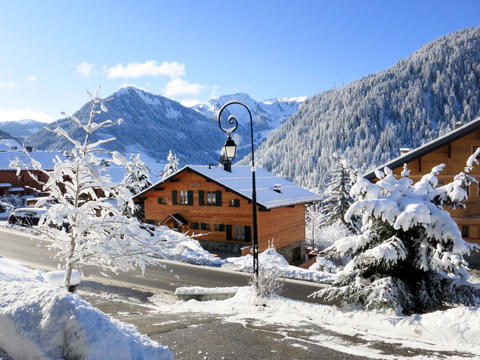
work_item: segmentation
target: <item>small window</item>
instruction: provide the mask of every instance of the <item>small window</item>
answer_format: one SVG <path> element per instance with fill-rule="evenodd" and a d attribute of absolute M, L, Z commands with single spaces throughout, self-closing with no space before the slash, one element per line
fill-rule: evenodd
<path fill-rule="evenodd" d="M 146 219 L 145 222 L 148 224 L 155 225 L 155 220 L 150 219 Z"/>
<path fill-rule="evenodd" d="M 225 225 L 223 224 L 215 224 L 215 231 L 223 231 L 221 232 L 225 231 Z"/>
<path fill-rule="evenodd" d="M 157 202 L 159 205 L 163 205 L 167 204 L 167 198 L 165 197 L 161 198 L 163 197 L 159 197 L 157 198 Z"/>
<path fill-rule="evenodd" d="M 191 229 L 199 229 L 199 224 L 200 223 L 195 222 L 191 223 Z"/>
<path fill-rule="evenodd" d="M 180 190 L 180 199 L 179 203 L 183 205 L 193 205 L 193 191 L 191 190 Z"/>
<path fill-rule="evenodd" d="M 241 241 L 245 240 L 245 227 L 240 225 L 235 225 L 234 228 L 234 236 L 235 240 L 241 240 Z"/>
<path fill-rule="evenodd" d="M 183 205 L 189 204 L 188 203 L 188 194 L 186 190 L 181 190 L 180 193 L 180 199 L 179 203 Z"/>
<path fill-rule="evenodd" d="M 216 192 L 207 192 L 207 205 L 215 205 L 216 203 Z"/>
<path fill-rule="evenodd" d="M 211 230 L 211 224 L 207 223 L 201 223 L 201 229 L 204 230 Z"/>
<path fill-rule="evenodd" d="M 240 199 L 231 199 L 229 202 L 229 206 L 232 207 L 240 207 Z"/>
<path fill-rule="evenodd" d="M 467 225 L 462 225 L 461 229 L 462 235 L 462 237 L 467 238 L 469 237 L 469 226 Z"/>

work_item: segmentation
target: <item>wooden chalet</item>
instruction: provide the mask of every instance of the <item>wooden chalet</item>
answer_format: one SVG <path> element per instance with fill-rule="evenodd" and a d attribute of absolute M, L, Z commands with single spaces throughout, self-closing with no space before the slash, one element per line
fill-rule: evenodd
<path fill-rule="evenodd" d="M 368 179 L 372 181 L 378 181 L 374 171 L 387 167 L 393 170 L 394 174 L 400 175 L 404 164 L 406 163 L 410 172 L 410 178 L 416 182 L 424 175 L 430 172 L 433 167 L 442 163 L 446 165 L 444 169 L 438 176 L 440 186 L 452 181 L 455 175 L 463 171 L 468 158 L 480 145 L 480 116 L 474 120 L 424 145 L 412 150 L 404 149 L 404 154 L 389 162 L 363 175 Z M 469 191 L 469 198 L 466 204 L 466 208 L 460 208 L 449 211 L 457 223 L 465 240 L 471 242 L 480 243 L 480 184 L 471 184 Z M 480 180 L 480 166 L 476 166 L 471 174 Z"/>
<path fill-rule="evenodd" d="M 135 196 L 133 201 L 143 204 L 146 222 L 157 225 L 165 225 L 179 231 L 202 235 L 197 238 L 204 248 L 212 251 L 241 253 L 242 249 L 250 246 L 252 241 L 251 166 L 232 166 L 230 172 L 219 166 L 187 165 L 170 176 Z M 305 204 L 320 201 L 319 196 L 288 181 L 261 169 L 256 170 L 256 180 L 259 252 L 266 250 L 270 241 L 282 255 L 291 263 L 297 264 L 304 261 L 305 219 Z"/>
<path fill-rule="evenodd" d="M 31 194 L 41 192 L 42 185 L 33 179 L 31 175 L 32 174 L 44 183 L 48 180 L 48 176 L 38 170 L 34 170 L 28 157 L 23 151 L 0 151 L 0 195 L 5 196 L 3 195 L 15 194 L 20 195 Z M 28 154 L 32 159 L 38 162 L 42 165 L 42 169 L 49 171 L 53 170 L 54 166 L 54 160 L 56 157 L 63 158 L 62 154 L 58 152 L 33 151 Z M 16 169 L 10 167 L 10 163 L 16 159 L 30 167 L 23 169 L 18 173 Z"/>

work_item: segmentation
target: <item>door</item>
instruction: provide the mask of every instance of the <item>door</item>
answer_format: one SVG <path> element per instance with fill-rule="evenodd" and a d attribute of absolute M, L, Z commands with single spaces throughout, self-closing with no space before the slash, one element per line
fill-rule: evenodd
<path fill-rule="evenodd" d="M 232 225 L 228 225 L 227 223 L 226 228 L 226 240 L 232 240 Z"/>

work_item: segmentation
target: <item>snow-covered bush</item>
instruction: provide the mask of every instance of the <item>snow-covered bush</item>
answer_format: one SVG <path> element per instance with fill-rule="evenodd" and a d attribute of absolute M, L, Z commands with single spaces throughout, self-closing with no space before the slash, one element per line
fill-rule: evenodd
<path fill-rule="evenodd" d="M 276 296 L 284 291 L 284 285 L 280 270 L 276 267 L 272 267 L 269 271 L 259 271 L 258 277 L 253 274 L 251 280 L 251 284 L 254 288 L 258 297 L 263 297 L 261 298 Z"/>
<path fill-rule="evenodd" d="M 58 127 L 50 131 L 64 138 L 72 144 L 73 148 L 66 159 L 56 159 L 53 172 L 44 173 L 49 176 L 48 180 L 43 186 L 43 191 L 48 193 L 55 201 L 41 217 L 38 228 L 44 236 L 51 240 L 49 246 L 57 251 L 57 256 L 64 264 L 65 273 L 64 286 L 69 288 L 72 269 L 80 265 L 94 265 L 117 272 L 130 270 L 139 267 L 143 272 L 147 264 L 158 264 L 155 256 L 159 251 L 161 244 L 157 238 L 151 235 L 135 217 L 125 216 L 121 211 L 126 207 L 134 209 L 130 190 L 122 184 L 116 184 L 112 182 L 105 168 L 107 162 L 95 155 L 108 153 L 114 162 L 119 165 L 128 162 L 121 154 L 100 149 L 101 145 L 112 141 L 116 138 L 104 138 L 92 143 L 90 135 L 99 130 L 121 124 L 121 119 L 115 122 L 108 120 L 98 123 L 94 121 L 95 116 L 108 111 L 105 103 L 112 99 L 100 99 L 98 90 L 94 97 L 87 91 L 91 99 L 88 121 L 84 124 L 74 115 L 69 117 L 84 134 L 84 138 L 81 142 L 74 139 L 62 128 Z M 34 169 L 42 170 L 40 162 L 30 159 Z M 47 200 L 43 198 L 34 205 L 41 208 Z M 19 159 L 11 162 L 12 167 L 20 168 Z"/>
<path fill-rule="evenodd" d="M 405 167 L 400 178 L 395 177 L 390 169 L 385 168 L 384 172 L 376 175 L 381 179 L 376 183 L 372 183 L 360 176 L 350 192 L 358 199 L 349 209 L 346 215 L 347 220 L 356 214 L 363 217 L 362 233 L 336 241 L 325 253 L 336 255 L 347 255 L 353 258 L 334 280 L 331 287 L 319 291 L 314 295 L 326 300 L 339 302 L 343 304 L 359 304 L 367 308 L 388 308 L 400 313 L 422 312 L 452 304 L 477 305 L 480 301 L 480 289 L 467 282 L 468 277 L 467 264 L 463 257 L 480 246 L 464 241 L 457 225 L 444 206 L 454 208 L 462 204 L 467 198 L 467 189 L 472 182 L 476 182 L 475 178 L 469 175 L 477 161 L 480 149 L 468 159 L 465 171 L 455 176 L 454 181 L 439 188 L 437 176 L 443 169 L 443 164 L 435 167 L 414 185 L 408 177 L 410 172 Z"/>
<path fill-rule="evenodd" d="M 313 248 L 318 250 L 322 250 L 329 247 L 336 241 L 352 234 L 348 227 L 341 221 L 337 221 L 329 225 L 322 227 L 318 227 L 314 229 L 313 235 L 310 240 L 310 244 Z"/>
<path fill-rule="evenodd" d="M 324 257 L 319 255 L 316 259 L 315 263 L 309 267 L 309 271 L 313 271 L 331 273 L 336 273 L 338 270 L 338 266 L 333 262 L 329 260 Z"/>

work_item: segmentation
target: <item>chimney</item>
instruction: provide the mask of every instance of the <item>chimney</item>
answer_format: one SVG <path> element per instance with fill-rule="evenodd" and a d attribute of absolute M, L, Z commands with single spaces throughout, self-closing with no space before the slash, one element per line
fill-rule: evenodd
<path fill-rule="evenodd" d="M 404 147 L 406 148 L 402 148 L 398 149 L 400 150 L 400 156 L 402 156 L 406 154 L 412 150 L 409 148 Z"/>
<path fill-rule="evenodd" d="M 280 193 L 281 193 L 282 188 L 281 184 L 274 184 L 273 189 L 275 192 Z"/>

